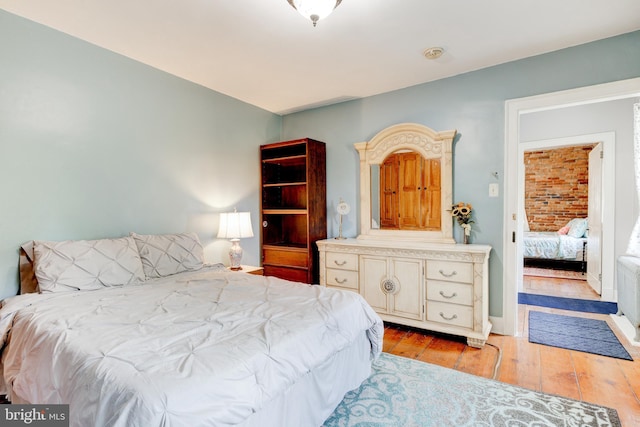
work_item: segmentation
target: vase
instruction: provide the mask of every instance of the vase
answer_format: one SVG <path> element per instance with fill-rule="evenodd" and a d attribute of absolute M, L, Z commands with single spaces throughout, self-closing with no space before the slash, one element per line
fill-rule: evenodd
<path fill-rule="evenodd" d="M 468 244 L 469 242 L 469 236 L 465 233 L 463 233 L 463 244 Z"/>

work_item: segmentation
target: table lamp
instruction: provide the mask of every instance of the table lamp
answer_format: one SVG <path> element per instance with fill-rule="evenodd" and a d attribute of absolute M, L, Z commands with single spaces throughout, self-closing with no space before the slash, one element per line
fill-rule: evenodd
<path fill-rule="evenodd" d="M 231 270 L 242 270 L 241 263 L 243 252 L 238 241 L 242 238 L 254 237 L 251 223 L 250 212 L 237 212 L 234 208 L 234 212 L 224 213 L 220 213 L 220 222 L 217 237 L 220 238 L 230 239 L 232 243 L 229 253 Z"/>

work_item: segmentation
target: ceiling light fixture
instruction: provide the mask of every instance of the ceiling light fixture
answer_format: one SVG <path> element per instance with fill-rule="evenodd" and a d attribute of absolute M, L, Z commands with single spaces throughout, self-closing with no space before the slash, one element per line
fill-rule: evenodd
<path fill-rule="evenodd" d="M 441 47 L 433 47 L 426 49 L 424 52 L 424 56 L 428 59 L 432 60 L 441 57 L 445 50 Z"/>
<path fill-rule="evenodd" d="M 328 16 L 340 4 L 342 0 L 287 0 L 290 5 L 306 18 L 312 21 L 314 27 L 316 26 L 318 21 Z"/>

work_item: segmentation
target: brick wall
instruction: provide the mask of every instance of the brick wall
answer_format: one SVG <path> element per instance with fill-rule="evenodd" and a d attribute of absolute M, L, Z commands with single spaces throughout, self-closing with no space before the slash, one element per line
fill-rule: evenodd
<path fill-rule="evenodd" d="M 556 231 L 567 224 L 571 219 L 587 217 L 588 207 L 588 156 L 594 144 L 580 146 L 524 152 L 525 168 L 525 207 L 531 231 Z"/>

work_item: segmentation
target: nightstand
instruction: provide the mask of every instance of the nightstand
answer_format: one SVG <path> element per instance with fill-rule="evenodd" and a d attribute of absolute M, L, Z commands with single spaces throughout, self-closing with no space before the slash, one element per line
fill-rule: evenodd
<path fill-rule="evenodd" d="M 242 269 L 240 270 L 230 270 L 229 266 L 227 269 L 231 271 L 241 272 L 242 272 L 255 275 L 263 275 L 264 268 L 262 267 L 253 266 L 247 265 L 241 265 Z"/>

